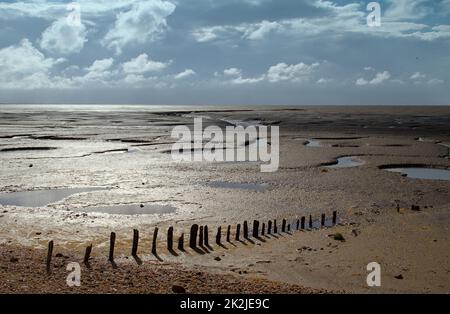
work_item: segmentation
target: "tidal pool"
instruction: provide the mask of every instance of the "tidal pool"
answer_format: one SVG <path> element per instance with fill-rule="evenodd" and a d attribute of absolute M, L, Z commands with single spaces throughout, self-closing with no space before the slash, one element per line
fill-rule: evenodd
<path fill-rule="evenodd" d="M 356 158 L 357 157 L 348 156 L 350 157 L 341 157 L 337 159 L 337 163 L 330 165 L 325 166 L 325 167 L 330 168 L 347 168 L 360 166 L 364 164 L 365 162 Z"/>
<path fill-rule="evenodd" d="M 127 205 L 116 205 L 108 206 L 88 207 L 84 208 L 76 209 L 77 212 L 94 213 L 105 213 L 109 214 L 130 215 L 142 215 L 161 214 L 165 214 L 172 213 L 176 212 L 177 208 L 170 205 L 161 205 L 157 204 L 145 205 L 141 206 L 140 204 L 129 204 Z"/>
<path fill-rule="evenodd" d="M 414 167 L 409 168 L 396 168 L 384 169 L 391 172 L 396 172 L 404 174 L 408 177 L 416 179 L 440 180 L 445 180 L 450 181 L 450 170 L 432 168 L 428 168 Z"/>
<path fill-rule="evenodd" d="M 44 190 L 32 191 L 17 192 L 7 193 L 0 193 L 0 205 L 8 205 L 26 207 L 41 207 L 46 206 L 52 203 L 60 201 L 72 195 L 76 194 L 102 190 L 105 188 L 65 188 L 63 189 Z"/>
<path fill-rule="evenodd" d="M 313 139 L 308 139 L 306 144 L 304 145 L 307 147 L 322 147 L 321 143 L 320 142 L 320 141 Z"/>

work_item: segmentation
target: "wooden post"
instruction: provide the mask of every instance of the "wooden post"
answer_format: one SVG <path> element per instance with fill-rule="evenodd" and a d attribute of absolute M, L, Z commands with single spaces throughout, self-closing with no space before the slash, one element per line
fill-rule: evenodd
<path fill-rule="evenodd" d="M 227 232 L 226 241 L 229 242 L 230 242 L 231 232 L 231 227 L 229 224 L 227 228 Z"/>
<path fill-rule="evenodd" d="M 241 225 L 239 224 L 237 224 L 236 229 L 235 240 L 238 241 L 240 240 L 240 233 Z"/>
<path fill-rule="evenodd" d="M 133 232 L 133 238 L 132 251 L 132 255 L 133 257 L 137 256 L 138 245 L 139 237 L 139 231 L 136 229 L 134 229 Z"/>
<path fill-rule="evenodd" d="M 272 222 L 270 219 L 268 222 L 268 228 L 267 233 L 269 236 L 272 232 Z"/>
<path fill-rule="evenodd" d="M 48 244 L 48 251 L 46 263 L 46 267 L 47 273 L 50 273 L 51 271 L 51 261 L 53 252 L 53 248 L 54 244 L 52 239 Z"/>
<path fill-rule="evenodd" d="M 107 259 L 111 262 L 115 261 L 114 260 L 114 251 L 116 236 L 115 232 L 111 232 L 110 237 L 110 242 L 109 259 Z"/>
<path fill-rule="evenodd" d="M 332 221 L 333 225 L 336 225 L 337 221 L 337 211 L 333 211 Z"/>
<path fill-rule="evenodd" d="M 287 225 L 287 232 L 290 232 L 291 230 L 291 225 L 289 222 Z"/>
<path fill-rule="evenodd" d="M 152 241 L 152 254 L 155 255 L 156 255 L 157 251 L 157 239 L 159 228 L 157 227 L 155 227 Z"/>
<path fill-rule="evenodd" d="M 192 248 L 196 248 L 197 246 L 197 240 L 198 226 L 199 225 L 195 224 L 191 226 L 190 233 L 190 241 L 189 239 L 190 247 Z"/>
<path fill-rule="evenodd" d="M 216 243 L 217 245 L 221 245 L 221 226 L 219 226 L 217 230 L 216 239 Z"/>
<path fill-rule="evenodd" d="M 303 215 L 301 218 L 301 229 L 304 230 L 305 228 L 305 218 Z"/>
<path fill-rule="evenodd" d="M 278 233 L 277 230 L 278 232 L 277 227 L 277 220 L 275 219 L 273 224 L 274 224 L 273 228 L 274 230 L 274 234 L 277 234 Z"/>
<path fill-rule="evenodd" d="M 209 245 L 209 236 L 208 227 L 207 224 L 204 228 L 204 244 L 207 248 Z"/>
<path fill-rule="evenodd" d="M 84 258 L 84 263 L 87 267 L 89 264 L 89 260 L 92 249 L 92 244 L 90 244 L 90 245 L 86 247 Z"/>
<path fill-rule="evenodd" d="M 173 233 L 174 229 L 172 226 L 168 228 L 167 235 L 167 249 L 170 251 L 174 250 L 173 249 Z"/>
<path fill-rule="evenodd" d="M 283 219 L 282 222 L 282 232 L 286 232 L 286 219 Z"/>
<path fill-rule="evenodd" d="M 309 228 L 312 229 L 313 225 L 312 218 L 311 214 L 309 217 Z"/>
<path fill-rule="evenodd" d="M 204 229 L 203 231 L 204 227 L 202 226 L 200 226 L 199 229 L 199 242 L 198 244 L 201 248 L 203 246 L 204 242 Z"/>
<path fill-rule="evenodd" d="M 183 232 L 179 238 L 178 243 L 178 248 L 180 251 L 184 251 L 184 234 Z"/>
<path fill-rule="evenodd" d="M 265 223 L 262 223 L 262 227 L 261 234 L 263 237 L 265 234 L 265 227 L 266 227 Z"/>
<path fill-rule="evenodd" d="M 259 236 L 259 222 L 258 220 L 254 220 L 253 223 L 253 236 L 254 238 L 258 238 Z"/>
<path fill-rule="evenodd" d="M 243 228 L 243 235 L 244 239 L 248 239 L 248 225 L 247 221 L 244 221 Z"/>
<path fill-rule="evenodd" d="M 300 228 L 300 219 L 297 219 L 296 228 L 296 230 L 299 230 Z"/>
<path fill-rule="evenodd" d="M 324 227 L 325 225 L 325 217 L 326 219 L 325 214 L 322 214 L 321 217 L 321 226 Z"/>

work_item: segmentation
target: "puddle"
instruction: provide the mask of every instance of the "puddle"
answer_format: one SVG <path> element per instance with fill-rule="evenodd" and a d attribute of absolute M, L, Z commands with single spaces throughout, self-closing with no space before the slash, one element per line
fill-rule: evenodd
<path fill-rule="evenodd" d="M 52 203 L 60 201 L 72 195 L 76 194 L 102 190 L 105 188 L 67 188 L 65 189 L 44 190 L 34 191 L 15 192 L 9 193 L 0 193 L 0 205 L 8 205 L 26 207 L 41 207 L 46 206 Z"/>
<path fill-rule="evenodd" d="M 105 213 L 109 214 L 130 215 L 140 215 L 163 214 L 167 214 L 176 212 L 177 208 L 170 205 L 160 205 L 154 204 L 141 206 L 140 204 L 133 204 L 129 205 L 116 205 L 108 206 L 92 207 L 88 207 L 75 210 L 79 212 L 92 213 Z"/>
<path fill-rule="evenodd" d="M 240 183 L 221 181 L 212 181 L 214 182 L 209 182 L 207 185 L 214 188 L 238 189 L 248 190 L 261 192 L 267 190 L 269 187 L 269 185 L 265 183 L 266 184 L 246 183 Z"/>
<path fill-rule="evenodd" d="M 306 144 L 304 145 L 307 147 L 322 147 L 321 143 L 320 142 L 320 141 L 313 139 L 308 139 Z"/>
<path fill-rule="evenodd" d="M 416 179 L 440 180 L 450 181 L 450 170 L 430 168 L 412 167 L 410 168 L 390 168 L 385 170 L 392 172 L 396 172 L 404 174 L 408 177 Z"/>
<path fill-rule="evenodd" d="M 360 166 L 364 164 L 365 162 L 356 158 L 357 157 L 348 156 L 350 157 L 342 157 L 337 159 L 337 163 L 334 163 L 330 165 L 326 165 L 325 167 L 330 168 L 347 168 Z"/>

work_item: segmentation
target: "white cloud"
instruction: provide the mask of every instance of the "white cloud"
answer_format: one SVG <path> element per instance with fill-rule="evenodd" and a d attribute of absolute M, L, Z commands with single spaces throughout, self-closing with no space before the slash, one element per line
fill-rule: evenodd
<path fill-rule="evenodd" d="M 95 60 L 91 66 L 87 68 L 86 69 L 90 72 L 103 72 L 109 69 L 110 69 L 114 62 L 114 59 L 110 58 L 106 58 L 108 59 L 96 60 Z"/>
<path fill-rule="evenodd" d="M 444 81 L 440 79 L 431 79 L 427 81 L 427 84 L 430 85 L 439 85 L 444 83 Z"/>
<path fill-rule="evenodd" d="M 281 27 L 280 23 L 275 22 L 271 22 L 264 20 L 258 24 L 254 24 L 252 29 L 251 27 L 246 30 L 243 36 L 245 38 L 253 40 L 258 40 L 262 39 L 268 34 L 273 31 L 279 30 Z"/>
<path fill-rule="evenodd" d="M 365 69 L 363 70 L 368 71 L 372 71 L 375 69 L 373 67 L 369 66 L 363 68 Z"/>
<path fill-rule="evenodd" d="M 87 41 L 86 34 L 86 27 L 82 24 L 78 26 L 72 26 L 67 23 L 66 18 L 61 18 L 56 21 L 43 32 L 40 41 L 40 47 L 45 50 L 54 53 L 69 54 L 73 53 L 80 52 L 84 45 Z"/>
<path fill-rule="evenodd" d="M 269 82 L 289 81 L 297 81 L 307 79 L 311 73 L 315 72 L 314 71 L 319 65 L 318 63 L 314 63 L 310 65 L 304 64 L 306 63 L 301 63 L 293 65 L 289 65 L 285 63 L 280 63 L 270 67 L 267 73 L 267 77 Z"/>
<path fill-rule="evenodd" d="M 123 64 L 123 69 L 125 73 L 143 73 L 155 71 L 159 71 L 164 69 L 172 62 L 170 61 L 166 63 L 155 61 L 149 59 L 147 54 L 144 53 L 133 59 Z"/>
<path fill-rule="evenodd" d="M 335 80 L 328 78 L 322 78 L 318 79 L 316 83 L 319 84 L 325 84 L 333 82 Z"/>
<path fill-rule="evenodd" d="M 240 76 L 241 74 L 241 70 L 233 67 L 233 68 L 226 69 L 223 71 L 224 75 L 229 76 Z"/>
<path fill-rule="evenodd" d="M 187 69 L 184 71 L 179 73 L 174 76 L 175 79 L 183 79 L 196 74 L 196 72 L 191 69 Z"/>
<path fill-rule="evenodd" d="M 8 89 L 30 89 L 50 87 L 51 83 L 50 79 L 51 71 L 55 66 L 65 61 L 64 59 L 60 59 L 46 58 L 40 51 L 36 49 L 28 39 L 24 39 L 17 45 L 7 47 L 0 50 L 0 87 Z"/>
<path fill-rule="evenodd" d="M 391 74 L 387 71 L 383 71 L 385 72 L 381 72 L 377 73 L 373 79 L 369 81 L 363 78 L 361 78 L 357 79 L 356 84 L 356 85 L 360 86 L 369 85 L 378 85 L 383 83 L 391 78 Z"/>
<path fill-rule="evenodd" d="M 366 79 L 362 78 L 360 78 L 356 80 L 356 85 L 361 86 L 363 86 L 369 84 L 369 83 Z"/>
<path fill-rule="evenodd" d="M 105 46 L 111 49 L 115 49 L 117 54 L 121 53 L 123 48 L 130 44 L 143 44 L 147 42 L 155 40 L 165 29 L 167 25 L 166 18 L 174 12 L 176 6 L 170 2 L 159 0 L 143 0 L 135 2 L 129 10 L 118 14 L 114 25 L 106 35 L 102 42 Z"/>
<path fill-rule="evenodd" d="M 412 75 L 410 77 L 411 80 L 418 80 L 426 78 L 426 75 L 423 74 L 419 72 L 417 72 Z"/>

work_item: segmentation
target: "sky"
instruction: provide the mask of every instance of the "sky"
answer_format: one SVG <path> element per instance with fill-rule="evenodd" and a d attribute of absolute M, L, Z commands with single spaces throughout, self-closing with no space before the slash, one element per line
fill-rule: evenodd
<path fill-rule="evenodd" d="M 115 103 L 169 105 L 437 105 L 450 105 L 450 0 L 379 0 L 380 24 L 373 26 L 377 11 L 370 1 L 318 0 L 128 0 L 65 1 L 32 0 L 28 1 L 0 1 L 0 103 Z"/>

